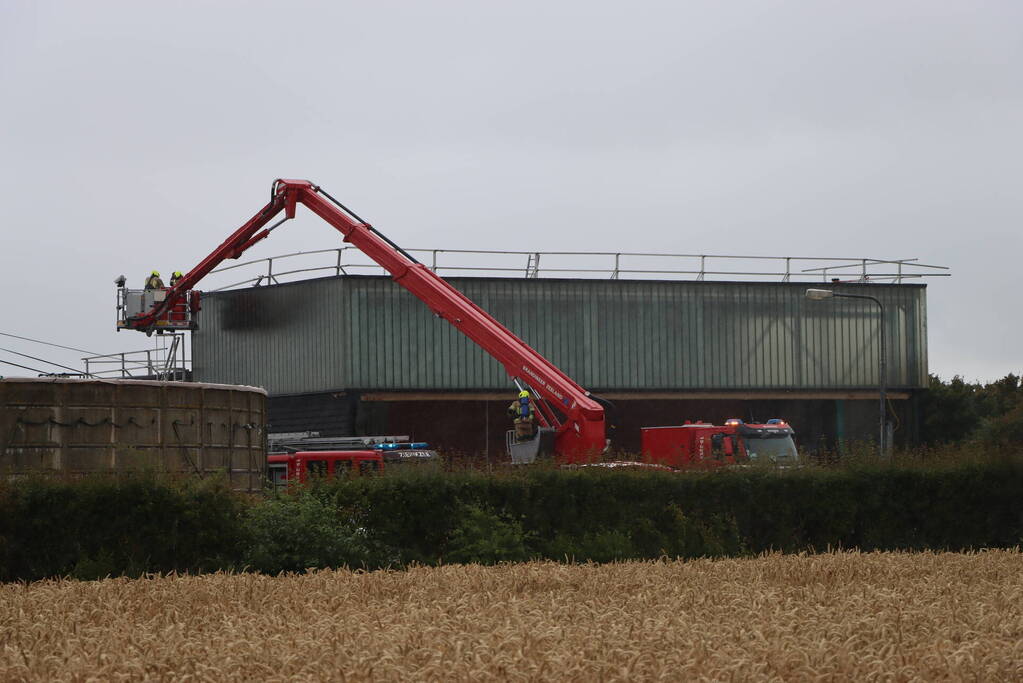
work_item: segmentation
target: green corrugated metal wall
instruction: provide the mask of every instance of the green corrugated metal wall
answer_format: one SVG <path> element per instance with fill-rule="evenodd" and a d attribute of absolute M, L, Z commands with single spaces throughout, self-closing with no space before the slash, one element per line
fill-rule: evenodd
<path fill-rule="evenodd" d="M 587 388 L 618 391 L 784 389 L 824 390 L 877 387 L 878 312 L 870 301 L 838 299 L 817 302 L 804 299 L 805 283 L 776 283 L 476 278 L 452 278 L 448 281 Z M 463 390 L 506 389 L 510 383 L 501 366 L 389 278 L 346 276 L 206 295 L 193 342 L 194 372 L 199 381 L 262 385 L 272 394 L 341 390 Z M 885 302 L 890 386 L 908 388 L 927 386 L 925 288 L 918 285 L 841 285 L 839 291 L 869 293 Z"/>

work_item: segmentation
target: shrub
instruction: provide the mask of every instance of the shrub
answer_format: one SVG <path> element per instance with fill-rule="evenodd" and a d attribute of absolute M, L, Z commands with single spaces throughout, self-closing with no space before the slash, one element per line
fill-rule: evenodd
<path fill-rule="evenodd" d="M 308 491 L 304 491 L 297 494 L 273 498 L 251 508 L 247 514 L 248 545 L 243 558 L 245 568 L 269 574 L 327 567 L 364 567 L 371 561 L 367 532 L 352 519 L 343 519 L 338 509 Z"/>
<path fill-rule="evenodd" d="M 464 505 L 460 507 L 459 520 L 450 535 L 444 559 L 449 562 L 492 564 L 507 562 L 525 561 L 530 558 L 526 543 L 527 534 L 523 530 L 521 523 L 505 514 L 498 514 L 477 505 Z"/>

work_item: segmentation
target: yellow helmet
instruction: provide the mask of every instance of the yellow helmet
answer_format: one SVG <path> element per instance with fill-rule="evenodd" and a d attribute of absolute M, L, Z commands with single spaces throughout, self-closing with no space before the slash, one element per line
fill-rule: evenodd
<path fill-rule="evenodd" d="M 527 390 L 523 390 L 519 392 L 518 396 L 520 399 L 523 398 L 530 398 L 530 394 Z"/>
<path fill-rule="evenodd" d="M 159 277 L 160 275 L 159 271 L 155 270 L 154 269 L 151 273 L 152 276 L 156 276 Z"/>
<path fill-rule="evenodd" d="M 172 275 L 173 277 L 178 278 L 182 277 L 182 272 L 180 271 L 174 271 Z"/>

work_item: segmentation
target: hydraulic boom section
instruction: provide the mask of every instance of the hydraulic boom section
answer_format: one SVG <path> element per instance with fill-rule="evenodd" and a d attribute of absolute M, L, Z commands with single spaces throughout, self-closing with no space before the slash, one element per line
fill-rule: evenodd
<path fill-rule="evenodd" d="M 509 376 L 529 386 L 534 392 L 540 426 L 555 430 L 555 453 L 566 462 L 585 462 L 596 458 L 606 448 L 604 409 L 593 397 L 558 368 L 435 273 L 415 259 L 316 185 L 306 180 L 278 179 L 273 184 L 269 202 L 199 264 L 168 289 L 163 299 L 141 314 L 124 318 L 123 327 L 150 332 L 173 310 L 183 302 L 199 281 L 226 259 L 237 259 L 250 247 L 265 238 L 283 222 L 295 216 L 298 204 L 302 204 L 343 234 L 344 240 L 357 247 L 390 274 L 392 279 L 426 304 L 436 316 L 446 320 L 502 364 Z M 284 216 L 273 223 L 282 211 Z"/>

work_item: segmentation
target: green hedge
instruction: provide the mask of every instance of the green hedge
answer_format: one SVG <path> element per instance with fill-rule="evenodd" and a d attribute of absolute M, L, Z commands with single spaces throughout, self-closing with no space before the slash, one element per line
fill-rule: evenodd
<path fill-rule="evenodd" d="M 788 552 L 837 548 L 922 550 L 1017 546 L 1023 535 L 1023 464 L 1009 460 L 922 469 L 907 468 L 807 469 L 782 472 L 758 469 L 679 474 L 662 472 L 525 470 L 498 474 L 423 472 L 351 479 L 265 500 L 241 498 L 216 481 L 169 482 L 150 478 L 76 481 L 32 480 L 0 485 L 0 581 L 66 575 L 89 578 L 111 574 L 247 568 L 271 573 L 327 566 L 396 567 L 416 563 L 521 561 L 532 558 L 600 562 L 634 558 L 732 556 L 775 550 Z"/>
<path fill-rule="evenodd" d="M 602 561 L 631 558 L 721 556 L 777 550 L 789 552 L 849 548 L 894 550 L 957 549 L 1018 546 L 1023 535 L 1023 464 L 1008 461 L 971 464 L 934 469 L 867 468 L 835 470 L 814 468 L 783 472 L 756 469 L 694 474 L 615 471 L 534 471 L 518 476 L 445 475 L 350 481 L 336 484 L 318 495 L 329 495 L 333 503 L 360 515 L 381 543 L 400 549 L 403 561 L 425 563 L 443 561 L 452 550 L 452 530 L 466 524 L 465 507 L 480 509 L 520 525 L 530 557 Z"/>
<path fill-rule="evenodd" d="M 122 574 L 136 576 L 149 572 L 202 571 L 230 568 L 245 548 L 244 501 L 230 491 L 220 479 L 172 481 L 143 476 L 122 480 L 90 478 L 69 481 L 39 478 L 0 484 L 0 581 L 31 580 L 58 575 L 86 579 Z"/>

